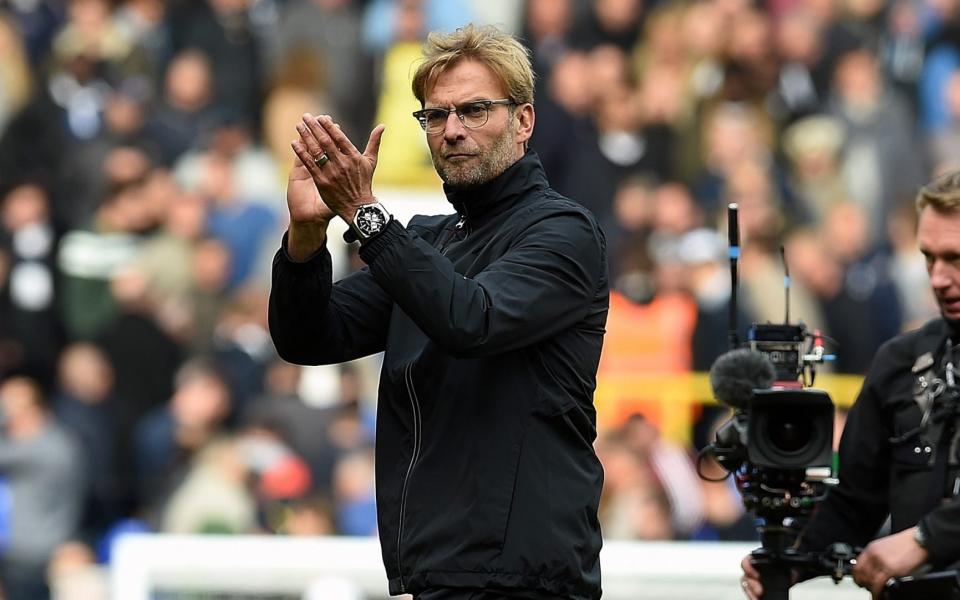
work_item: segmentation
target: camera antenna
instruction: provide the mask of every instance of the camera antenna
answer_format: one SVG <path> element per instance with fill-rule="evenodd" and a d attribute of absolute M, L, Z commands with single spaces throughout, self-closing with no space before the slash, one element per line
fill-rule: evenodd
<path fill-rule="evenodd" d="M 738 203 L 729 203 L 727 207 L 728 239 L 731 285 L 731 293 L 729 303 L 729 326 L 728 337 L 730 349 L 735 349 L 739 347 L 738 330 L 738 309 L 737 305 L 738 289 L 738 261 L 740 254 L 738 219 Z"/>
<path fill-rule="evenodd" d="M 789 269 L 785 254 L 785 249 L 783 245 L 779 247 L 784 273 L 785 303 L 785 317 L 784 321 L 785 325 L 790 323 L 790 300 L 791 278 L 789 273 Z"/>

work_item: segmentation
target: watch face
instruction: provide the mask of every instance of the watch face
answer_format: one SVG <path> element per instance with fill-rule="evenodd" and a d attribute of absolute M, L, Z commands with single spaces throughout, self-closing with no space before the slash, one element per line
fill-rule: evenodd
<path fill-rule="evenodd" d="M 366 236 L 371 236 L 381 231 L 386 224 L 388 219 L 388 213 L 378 206 L 363 206 L 358 209 L 356 213 L 354 222 L 357 228 Z"/>

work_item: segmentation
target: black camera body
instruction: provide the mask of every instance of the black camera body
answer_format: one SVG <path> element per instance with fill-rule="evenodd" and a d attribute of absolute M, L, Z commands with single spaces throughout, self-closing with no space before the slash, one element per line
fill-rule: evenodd
<path fill-rule="evenodd" d="M 814 389 L 780 389 L 776 388 L 754 390 L 749 409 L 743 415 L 745 439 L 743 461 L 735 473 L 738 487 L 745 508 L 767 523 L 779 523 L 786 519 L 799 526 L 811 513 L 816 503 L 820 501 L 833 481 L 833 423 L 834 407 L 828 393 Z"/>
<path fill-rule="evenodd" d="M 784 501 L 789 505 L 790 499 L 808 492 L 807 488 L 832 481 L 834 405 L 827 392 L 804 386 L 806 381 L 812 381 L 814 365 L 826 357 L 815 336 L 810 336 L 803 324 L 765 324 L 752 326 L 747 348 L 731 351 L 717 360 L 711 372 L 711 380 L 718 400 L 734 409 L 734 416 L 719 428 L 715 441 L 707 450 L 726 470 L 740 477 L 746 473 L 763 480 L 775 480 L 777 485 L 763 485 L 764 495 L 785 496 Z M 809 352 L 803 345 L 813 339 Z"/>
<path fill-rule="evenodd" d="M 819 474 L 824 469 L 832 469 L 832 450 L 834 406 L 828 394 L 821 389 L 768 388 L 753 390 L 746 409 L 738 409 L 733 416 L 718 429 L 714 443 L 709 447 L 712 455 L 727 471 L 733 473 L 746 464 L 759 469 L 790 471 L 814 470 Z"/>
<path fill-rule="evenodd" d="M 718 358 L 711 369 L 711 380 L 717 400 L 734 409 L 734 415 L 718 429 L 714 442 L 704 450 L 734 477 L 745 508 L 757 517 L 762 547 L 753 553 L 753 560 L 764 583 L 764 600 L 787 598 L 792 567 L 811 569 L 839 580 L 848 573 L 856 554 L 850 548 L 836 549 L 823 553 L 802 552 L 793 547 L 796 537 L 830 487 L 838 482 L 833 475 L 834 405 L 828 393 L 805 385 L 814 380 L 814 366 L 827 359 L 818 335 L 810 335 L 803 325 L 766 325 L 751 327 L 747 347 L 733 350 Z"/>

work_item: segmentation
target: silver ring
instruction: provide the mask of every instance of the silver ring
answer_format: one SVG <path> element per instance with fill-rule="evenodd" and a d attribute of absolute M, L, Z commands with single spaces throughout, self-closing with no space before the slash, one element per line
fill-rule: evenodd
<path fill-rule="evenodd" d="M 320 155 L 314 158 L 314 162 L 317 167 L 322 167 L 329 161 L 329 157 L 326 152 L 322 152 Z"/>
<path fill-rule="evenodd" d="M 748 582 L 744 580 L 741 580 L 741 586 L 744 590 L 745 589 L 748 587 Z"/>

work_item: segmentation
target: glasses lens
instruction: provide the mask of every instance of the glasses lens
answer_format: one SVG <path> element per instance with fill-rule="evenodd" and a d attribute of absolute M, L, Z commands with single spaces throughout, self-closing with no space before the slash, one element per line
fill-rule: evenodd
<path fill-rule="evenodd" d="M 423 115 L 422 122 L 425 123 L 425 130 L 430 133 L 435 133 L 443 130 L 447 121 L 448 111 L 441 109 L 428 109 L 423 111 Z"/>
<path fill-rule="evenodd" d="M 457 110 L 461 116 L 465 126 L 472 128 L 482 127 L 487 122 L 488 114 L 488 108 L 486 104 L 478 102 L 464 105 Z"/>

